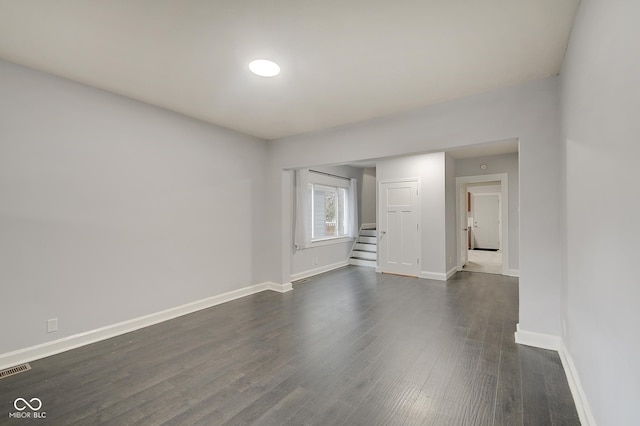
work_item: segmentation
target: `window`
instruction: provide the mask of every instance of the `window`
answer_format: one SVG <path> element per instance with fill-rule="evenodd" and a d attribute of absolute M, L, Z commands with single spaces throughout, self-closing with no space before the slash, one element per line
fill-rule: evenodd
<path fill-rule="evenodd" d="M 298 169 L 295 175 L 296 192 L 294 246 L 298 250 L 303 250 L 317 244 L 329 244 L 341 242 L 345 238 L 356 238 L 358 230 L 357 183 L 356 179 L 345 178 L 325 173 L 312 171 L 308 169 Z"/>
<path fill-rule="evenodd" d="M 310 184 L 312 193 L 312 241 L 323 239 L 344 237 L 348 237 L 348 227 L 346 221 L 348 217 L 347 189 L 317 184 Z"/>

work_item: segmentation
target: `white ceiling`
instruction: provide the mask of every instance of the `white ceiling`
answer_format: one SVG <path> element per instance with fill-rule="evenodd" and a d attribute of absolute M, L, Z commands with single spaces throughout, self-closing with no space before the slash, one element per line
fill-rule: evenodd
<path fill-rule="evenodd" d="M 0 58 L 113 92 L 261 138 L 272 139 L 369 119 L 557 74 L 562 62 L 578 0 L 322 0 L 0 0 Z M 248 61 L 258 58 L 272 59 L 279 63 L 283 73 L 271 80 L 249 73 Z"/>

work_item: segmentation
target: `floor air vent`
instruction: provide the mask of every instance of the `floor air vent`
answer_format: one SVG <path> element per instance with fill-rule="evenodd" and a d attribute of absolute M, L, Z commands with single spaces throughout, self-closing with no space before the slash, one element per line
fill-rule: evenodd
<path fill-rule="evenodd" d="M 1 379 L 14 375 L 27 371 L 31 369 L 30 365 L 27 363 L 20 365 L 3 370 L 0 371 L 0 379 Z"/>

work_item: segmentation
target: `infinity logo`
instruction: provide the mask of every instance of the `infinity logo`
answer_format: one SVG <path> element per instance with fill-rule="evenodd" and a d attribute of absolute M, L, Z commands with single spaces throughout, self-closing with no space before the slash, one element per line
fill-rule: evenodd
<path fill-rule="evenodd" d="M 42 407 L 42 401 L 38 398 L 33 398 L 28 401 L 23 398 L 17 398 L 14 402 L 14 408 L 19 411 L 24 411 L 28 407 L 33 411 L 39 411 Z"/>

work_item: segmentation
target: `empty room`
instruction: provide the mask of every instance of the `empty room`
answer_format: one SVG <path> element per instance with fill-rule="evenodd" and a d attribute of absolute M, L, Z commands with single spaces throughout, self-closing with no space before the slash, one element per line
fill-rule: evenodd
<path fill-rule="evenodd" d="M 632 272 L 640 231 L 635 221 L 640 204 L 637 187 L 640 125 L 640 3 L 626 0 L 403 1 L 91 1 L 1 0 L 0 13 L 0 424 L 403 425 L 636 425 L 640 389 L 639 281 Z"/>

